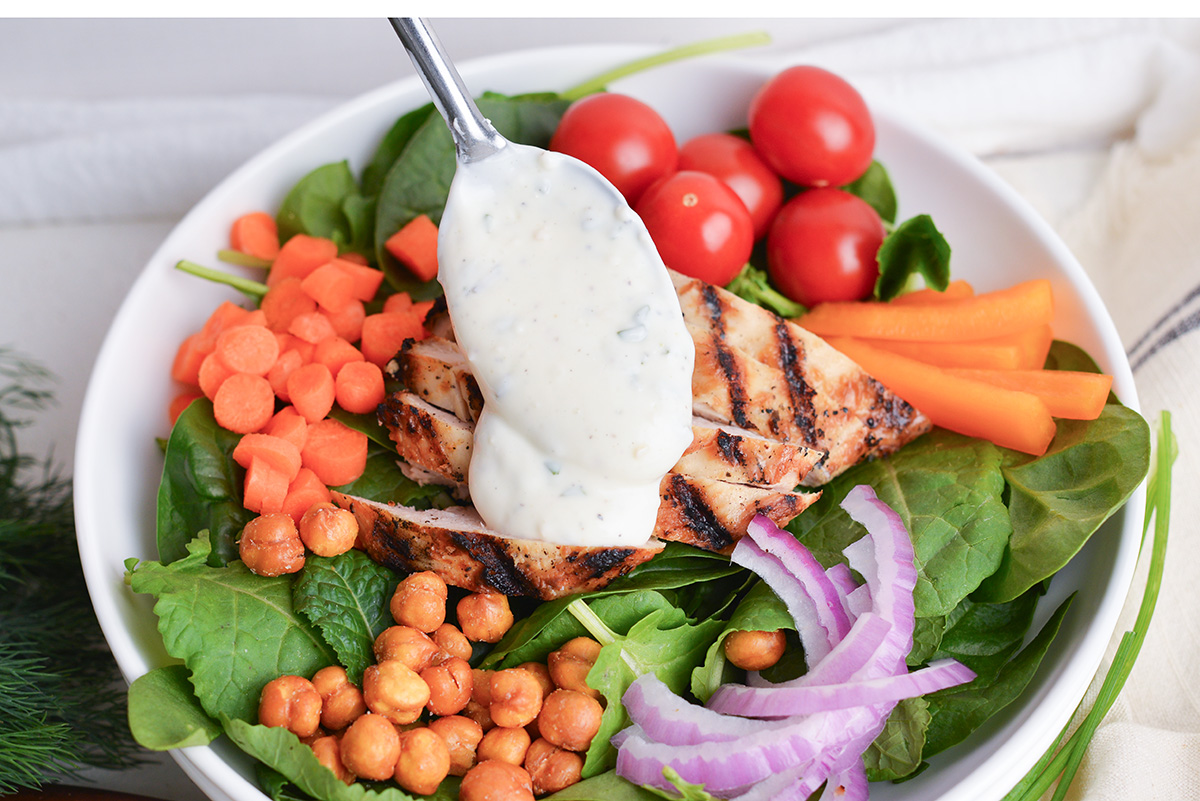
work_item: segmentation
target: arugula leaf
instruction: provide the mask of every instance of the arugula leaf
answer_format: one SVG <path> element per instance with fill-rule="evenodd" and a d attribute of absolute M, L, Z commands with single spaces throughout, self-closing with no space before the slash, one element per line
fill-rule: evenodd
<path fill-rule="evenodd" d="M 739 604 L 715 642 L 708 649 L 703 663 L 692 671 L 690 679 L 691 693 L 704 704 L 721 684 L 735 681 L 740 671 L 728 664 L 724 655 L 723 644 L 728 635 L 735 631 L 760 631 L 795 630 L 794 621 L 781 600 L 763 581 L 756 581 Z"/>
<path fill-rule="evenodd" d="M 285 673 L 307 676 L 336 661 L 336 656 L 292 605 L 292 577 L 263 578 L 250 572 L 240 561 L 221 568 L 208 565 L 211 548 L 205 531 L 188 545 L 188 556 L 168 564 L 149 561 L 136 563 L 126 575 L 133 592 L 155 595 L 154 609 L 167 653 L 181 660 L 190 669 L 195 692 L 206 713 L 216 718 L 223 714 L 243 720 L 255 719 L 260 691 L 267 682 Z"/>
<path fill-rule="evenodd" d="M 314 625 L 337 653 L 338 663 L 344 666 L 351 681 L 360 684 L 362 672 L 374 662 L 373 640 L 393 622 L 387 605 L 400 579 L 392 570 L 376 563 L 362 551 L 352 550 L 335 557 L 322 557 L 310 554 L 299 574 L 293 588 L 293 606 Z"/>
<path fill-rule="evenodd" d="M 871 205 L 885 223 L 889 225 L 895 222 L 898 206 L 896 195 L 888 173 L 881 163 L 873 160 L 865 173 L 853 182 L 842 187 L 843 191 L 856 195 Z"/>
<path fill-rule="evenodd" d="M 1095 421 L 1057 420 L 1057 434 L 1045 456 L 1033 458 L 1009 451 L 1003 471 L 1011 492 L 1009 507 L 1015 532 L 997 570 L 981 584 L 976 599 L 995 603 L 1010 600 L 1059 571 L 1083 546 L 1090 537 L 1126 500 L 1147 474 L 1149 468 L 1150 436 L 1148 423 L 1138 413 L 1118 404 L 1108 404 Z"/>
<path fill-rule="evenodd" d="M 743 268 L 725 288 L 744 299 L 768 309 L 785 318 L 795 318 L 805 313 L 806 307 L 792 300 L 781 293 L 771 285 L 766 271 L 747 263 Z"/>
<path fill-rule="evenodd" d="M 918 571 L 914 599 L 917 618 L 944 616 L 996 570 L 1013 529 L 1003 502 L 1004 482 L 1000 469 L 1001 451 L 990 443 L 935 429 L 886 459 L 861 464 L 843 474 L 825 487 L 821 498 L 788 526 L 825 566 L 844 560 L 842 549 L 865 533 L 861 525 L 852 521 L 839 504 L 851 487 L 863 483 L 872 485 L 880 499 L 898 512 L 912 538 Z"/>
<path fill-rule="evenodd" d="M 146 748 L 159 751 L 208 744 L 222 734 L 220 725 L 205 713 L 189 682 L 190 673 L 184 665 L 171 665 L 152 670 L 132 682 L 128 691 L 128 718 L 130 730 L 138 744 Z"/>
<path fill-rule="evenodd" d="M 863 754 L 863 760 L 869 781 L 896 780 L 910 775 L 921 766 L 926 731 L 931 718 L 926 697 L 902 699 L 890 714 L 884 728 Z"/>
<path fill-rule="evenodd" d="M 211 401 L 201 398 L 191 403 L 177 419 L 167 444 L 157 502 L 157 545 L 160 558 L 166 563 L 182 558 L 189 552 L 188 544 L 201 530 L 207 530 L 212 547 L 209 564 L 220 566 L 238 558 L 236 541 L 242 529 L 254 516 L 242 503 L 243 470 L 232 460 L 232 452 L 241 436 L 219 426 L 213 417 Z"/>
<path fill-rule="evenodd" d="M 911 276 L 918 274 L 923 276 L 927 286 L 942 291 L 946 290 L 950 275 L 950 246 L 935 225 L 929 215 L 922 214 L 903 222 L 885 237 L 878 253 L 880 274 L 873 294 L 880 300 L 890 300 L 903 292 Z"/>

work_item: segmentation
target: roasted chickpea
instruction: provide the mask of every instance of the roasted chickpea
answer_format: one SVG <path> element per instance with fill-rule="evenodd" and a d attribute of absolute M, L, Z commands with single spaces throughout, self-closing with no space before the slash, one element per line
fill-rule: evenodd
<path fill-rule="evenodd" d="M 399 734 L 400 753 L 394 772 L 395 781 L 404 789 L 417 795 L 429 795 L 436 791 L 441 782 L 446 778 L 451 764 L 449 751 L 445 741 L 436 733 L 425 727 L 419 727 Z"/>
<path fill-rule="evenodd" d="M 783 655 L 786 645 L 785 631 L 781 630 L 775 631 L 733 631 L 725 639 L 723 645 L 725 655 L 730 663 L 744 670 L 763 670 L 776 664 Z"/>
<path fill-rule="evenodd" d="M 601 696 L 600 692 L 590 687 L 586 682 L 586 678 L 599 655 L 602 645 L 589 637 L 578 637 L 569 641 L 559 649 L 549 654 L 547 662 L 550 675 L 556 686 L 563 689 L 575 690 L 589 695 L 598 700 Z"/>
<path fill-rule="evenodd" d="M 459 801 L 533 801 L 534 797 L 532 781 L 528 772 L 521 767 L 496 760 L 489 760 L 478 763 L 463 777 L 458 796 Z"/>
<path fill-rule="evenodd" d="M 492 719 L 497 725 L 511 728 L 524 727 L 534 720 L 540 711 L 543 699 L 541 685 L 532 673 L 518 668 L 494 671 L 490 679 L 491 702 L 488 708 Z"/>
<path fill-rule="evenodd" d="M 550 694 L 556 687 L 550 675 L 547 665 L 537 662 L 525 662 L 516 667 L 527 671 L 534 675 L 542 688 L 544 698 Z"/>
<path fill-rule="evenodd" d="M 586 751 L 600 728 L 603 709 L 598 701 L 590 696 L 573 690 L 557 689 L 545 699 L 537 721 L 538 729 L 542 737 L 554 745 L 570 751 Z"/>
<path fill-rule="evenodd" d="M 463 633 L 453 625 L 448 623 L 443 623 L 432 633 L 431 637 L 434 642 L 446 655 L 469 661 L 473 653 L 473 649 L 469 641 Z"/>
<path fill-rule="evenodd" d="M 318 738 L 311 743 L 310 747 L 320 763 L 331 770 L 339 780 L 348 785 L 354 783 L 356 776 L 343 764 L 340 751 L 341 747 L 337 737 L 329 735 Z"/>
<path fill-rule="evenodd" d="M 374 641 L 373 648 L 377 663 L 393 659 L 399 661 L 418 673 L 431 665 L 439 652 L 438 646 L 425 634 L 411 627 L 397 625 L 385 629 Z"/>
<path fill-rule="evenodd" d="M 301 518 L 298 528 L 300 537 L 305 546 L 319 556 L 327 557 L 336 556 L 348 551 L 354 547 L 359 531 L 357 520 L 349 510 L 339 508 L 332 503 L 324 502 L 310 507 Z"/>
<path fill-rule="evenodd" d="M 427 707 L 432 714 L 438 716 L 453 715 L 459 713 L 471 699 L 473 679 L 471 667 L 466 660 L 455 657 L 451 657 L 443 662 L 425 669 L 419 674 L 429 687 L 430 695 Z"/>
<path fill-rule="evenodd" d="M 557 792 L 580 781 L 584 760 L 580 754 L 561 749 L 544 739 L 533 741 L 528 749 L 524 765 L 531 778 L 533 791 L 537 796 Z"/>
<path fill-rule="evenodd" d="M 321 697 L 310 681 L 300 676 L 285 675 L 271 681 L 261 690 L 259 706 L 259 721 L 262 725 L 286 728 L 301 738 L 311 737 L 316 732 L 320 723 L 321 707 Z"/>
<path fill-rule="evenodd" d="M 531 742 L 531 738 L 528 732 L 522 728 L 495 727 L 484 735 L 477 749 L 477 757 L 479 761 L 490 760 L 498 760 L 519 766 L 524 764 L 526 752 Z"/>
<path fill-rule="evenodd" d="M 340 753 L 343 764 L 357 777 L 372 780 L 382 781 L 393 777 L 400 752 L 399 734 L 392 722 L 382 715 L 369 712 L 358 718 L 347 728 L 340 741 Z"/>
<path fill-rule="evenodd" d="M 349 681 L 345 669 L 339 666 L 329 666 L 318 671 L 312 678 L 313 685 L 322 698 L 321 723 L 324 727 L 332 731 L 341 730 L 367 711 L 360 689 Z"/>
<path fill-rule="evenodd" d="M 398 660 L 387 660 L 366 668 L 363 678 L 363 698 L 370 711 L 382 715 L 394 723 L 401 725 L 411 723 L 418 719 L 430 698 L 430 688 L 417 673 Z"/>
<path fill-rule="evenodd" d="M 483 731 L 479 724 L 468 718 L 458 715 L 438 718 L 430 722 L 428 728 L 440 736 L 446 743 L 450 758 L 449 775 L 462 776 L 477 762 L 477 748 L 483 738 Z"/>
<path fill-rule="evenodd" d="M 512 625 L 515 620 L 510 609 L 507 596 L 497 593 L 473 593 L 461 599 L 456 606 L 456 612 L 460 628 L 469 641 L 476 642 L 497 643 Z"/>
<path fill-rule="evenodd" d="M 448 590 L 445 581 L 432 571 L 425 571 L 409 575 L 399 583 L 391 599 L 389 608 L 393 617 L 397 624 L 410 626 L 425 633 L 432 633 L 445 621 Z"/>
<path fill-rule="evenodd" d="M 239 543 L 239 556 L 248 569 L 260 576 L 273 577 L 297 572 L 303 567 L 305 560 L 305 548 L 291 515 L 280 513 L 257 516 L 245 525 Z"/>

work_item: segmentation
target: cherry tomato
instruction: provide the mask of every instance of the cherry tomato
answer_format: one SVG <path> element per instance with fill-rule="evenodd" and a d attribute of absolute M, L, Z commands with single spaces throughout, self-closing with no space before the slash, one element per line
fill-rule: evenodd
<path fill-rule="evenodd" d="M 753 245 L 753 225 L 746 207 L 734 192 L 717 178 L 702 172 L 680 171 L 655 183 L 644 192 L 634 209 L 644 222 L 666 266 L 686 275 L 722 286 L 730 282 L 748 261 Z"/>
<path fill-rule="evenodd" d="M 877 253 L 884 237 L 884 228 L 879 216 L 869 204 L 856 196 L 835 188 L 816 188 L 802 192 L 783 206 L 769 230 L 767 243 L 768 274 L 777 288 L 793 300 L 810 307 L 822 302 L 860 300 L 871 294 L 878 277 Z"/>
<path fill-rule="evenodd" d="M 785 70 L 768 81 L 752 99 L 748 114 L 749 130 L 754 146 L 773 169 L 787 179 L 804 186 L 842 186 L 861 176 L 871 164 L 875 140 L 874 124 L 863 98 L 850 84 L 835 74 L 814 66 L 796 66 Z"/>
<path fill-rule="evenodd" d="M 641 101 L 626 95 L 603 92 L 582 98 L 570 105 L 564 114 L 551 140 L 549 149 L 578 158 L 598 171 L 616 187 L 630 204 L 635 203 L 645 189 L 655 181 L 674 172 L 678 161 L 676 141 L 668 125 L 656 111 Z"/>
<path fill-rule="evenodd" d="M 782 204 L 783 194 L 782 181 L 761 158 L 751 143 L 740 137 L 725 132 L 699 135 L 685 143 L 679 150 L 679 169 L 704 172 L 718 178 L 733 190 L 747 207 L 753 222 L 755 240 L 765 234 L 775 214 Z"/>

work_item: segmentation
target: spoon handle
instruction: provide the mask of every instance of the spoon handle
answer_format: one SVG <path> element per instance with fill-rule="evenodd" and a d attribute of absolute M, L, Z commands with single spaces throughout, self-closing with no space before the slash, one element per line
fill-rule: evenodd
<path fill-rule="evenodd" d="M 507 143 L 477 107 L 457 70 L 446 55 L 437 36 L 422 18 L 390 18 L 391 23 L 433 100 L 435 106 L 445 119 L 454 140 L 459 162 L 466 163 L 481 160 L 502 149 Z"/>

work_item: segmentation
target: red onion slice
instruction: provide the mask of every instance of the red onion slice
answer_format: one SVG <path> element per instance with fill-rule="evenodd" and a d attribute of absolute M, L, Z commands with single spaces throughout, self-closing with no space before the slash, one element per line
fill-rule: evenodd
<path fill-rule="evenodd" d="M 669 687 L 653 674 L 644 674 L 636 679 L 622 696 L 622 704 L 645 739 L 667 745 L 692 745 L 708 742 L 723 742 L 732 741 L 761 732 L 784 728 L 797 721 L 769 721 L 725 715 L 688 701 L 671 691 Z M 619 747 L 628 728 L 614 736 L 610 742 Z"/>
<path fill-rule="evenodd" d="M 863 763 L 860 759 L 847 769 L 835 775 L 830 776 L 825 788 L 822 792 L 817 801 L 867 801 L 869 794 L 868 783 Z"/>
<path fill-rule="evenodd" d="M 853 621 L 857 616 L 850 608 L 847 597 L 860 586 L 854 578 L 848 565 L 844 563 L 836 563 L 825 570 L 825 574 L 837 593 L 850 620 Z"/>

